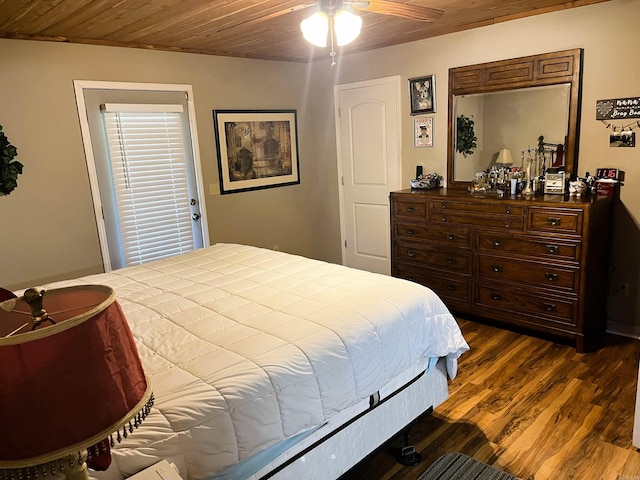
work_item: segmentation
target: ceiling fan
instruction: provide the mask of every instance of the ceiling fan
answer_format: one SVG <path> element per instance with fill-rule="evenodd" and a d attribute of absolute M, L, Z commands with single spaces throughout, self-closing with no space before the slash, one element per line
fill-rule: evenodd
<path fill-rule="evenodd" d="M 289 10 L 298 10 L 316 5 L 322 10 L 328 11 L 332 9 L 339 10 L 342 8 L 351 8 L 362 11 L 385 15 L 395 16 L 417 21 L 426 22 L 433 22 L 442 16 L 444 11 L 428 7 L 404 4 L 389 0 L 345 0 L 341 1 L 319 0 L 319 1 L 294 7 Z"/>
<path fill-rule="evenodd" d="M 398 3 L 391 0 L 319 0 L 312 2 L 304 2 L 294 6 L 279 10 L 274 11 L 257 17 L 251 18 L 245 21 L 227 26 L 218 31 L 218 33 L 241 26 L 246 26 L 279 17 L 283 15 L 316 6 L 318 10 L 330 13 L 338 11 L 344 7 L 362 11 L 385 15 L 394 16 L 421 22 L 433 22 L 442 16 L 444 12 L 438 9 L 428 7 Z"/>
<path fill-rule="evenodd" d="M 245 27 L 290 13 L 300 11 L 312 7 L 316 7 L 316 11 L 313 15 L 302 21 L 300 25 L 305 39 L 313 45 L 320 47 L 326 47 L 328 38 L 331 45 L 331 67 L 336 64 L 335 60 L 334 37 L 338 46 L 346 45 L 359 36 L 362 24 L 362 19 L 351 12 L 354 10 L 398 17 L 423 22 L 433 22 L 442 16 L 444 11 L 428 7 L 404 4 L 389 0 L 318 0 L 311 2 L 306 2 L 278 10 L 273 11 L 230 25 L 218 30 L 218 33 L 241 26 Z"/>

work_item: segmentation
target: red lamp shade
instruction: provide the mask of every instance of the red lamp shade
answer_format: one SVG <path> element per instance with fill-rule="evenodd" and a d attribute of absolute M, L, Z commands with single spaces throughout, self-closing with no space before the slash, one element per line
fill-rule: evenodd
<path fill-rule="evenodd" d="M 127 431 L 137 425 L 148 413 L 153 402 L 150 382 L 145 376 L 134 340 L 124 315 L 111 288 L 96 284 L 49 290 L 42 296 L 47 311 L 41 310 L 39 321 L 32 320 L 32 310 L 23 296 L 0 303 L 0 423 L 3 432 L 0 444 L 0 471 L 41 465 L 71 456 L 99 443 L 124 426 Z"/>

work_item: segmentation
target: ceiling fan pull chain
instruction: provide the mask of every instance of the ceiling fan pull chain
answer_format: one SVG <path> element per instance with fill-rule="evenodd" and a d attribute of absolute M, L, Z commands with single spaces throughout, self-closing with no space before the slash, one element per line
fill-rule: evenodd
<path fill-rule="evenodd" d="M 331 50 L 330 54 L 331 60 L 331 67 L 336 66 L 335 56 L 336 58 L 336 53 L 334 47 L 334 19 L 333 2 L 330 0 L 329 4 L 330 14 L 331 21 L 329 22 L 330 26 L 330 34 Z"/>

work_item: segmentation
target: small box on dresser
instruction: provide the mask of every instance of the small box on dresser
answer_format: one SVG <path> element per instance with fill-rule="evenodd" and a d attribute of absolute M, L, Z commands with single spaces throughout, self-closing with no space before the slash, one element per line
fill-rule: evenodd
<path fill-rule="evenodd" d="M 606 324 L 605 309 L 607 271 L 610 245 L 612 196 L 567 197 L 555 195 L 495 197 L 472 194 L 459 190 L 440 189 L 431 191 L 405 190 L 391 193 L 392 275 L 421 283 L 433 289 L 454 312 L 483 317 L 573 340 L 579 352 L 596 350 L 604 338 Z"/>

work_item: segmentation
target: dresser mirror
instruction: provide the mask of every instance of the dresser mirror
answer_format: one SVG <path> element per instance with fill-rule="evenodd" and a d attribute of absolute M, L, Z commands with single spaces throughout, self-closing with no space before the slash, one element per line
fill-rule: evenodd
<path fill-rule="evenodd" d="M 508 161 L 517 167 L 522 166 L 522 156 L 543 147 L 550 155 L 546 167 L 566 171 L 568 176 L 577 171 L 578 135 L 578 120 L 580 108 L 581 69 L 582 49 L 574 49 L 565 51 L 543 54 L 449 69 L 449 101 L 447 182 L 449 188 L 466 188 L 471 184 L 474 174 L 506 160 L 498 153 L 507 149 L 510 154 Z"/>

